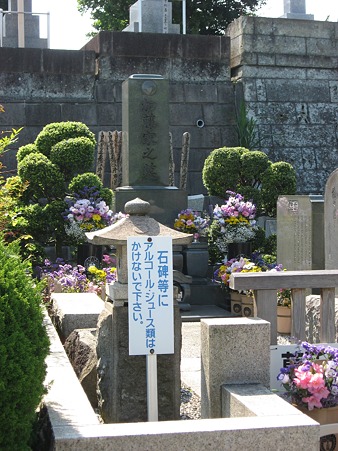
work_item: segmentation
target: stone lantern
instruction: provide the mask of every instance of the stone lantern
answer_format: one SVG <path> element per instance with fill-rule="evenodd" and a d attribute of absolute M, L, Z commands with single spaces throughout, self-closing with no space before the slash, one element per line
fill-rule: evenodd
<path fill-rule="evenodd" d="M 117 422 L 147 421 L 146 356 L 130 356 L 128 350 L 129 339 L 128 334 L 128 283 L 127 260 L 127 238 L 133 236 L 171 236 L 173 244 L 188 244 L 192 242 L 193 236 L 175 230 L 165 226 L 147 215 L 150 209 L 149 203 L 137 198 L 125 204 L 125 213 L 129 215 L 110 226 L 100 230 L 86 234 L 89 242 L 96 245 L 112 245 L 116 248 L 117 266 L 117 281 L 107 285 L 107 297 L 104 310 L 100 316 L 98 323 L 97 352 L 98 362 L 98 402 L 103 420 L 108 423 Z M 158 399 L 159 420 L 178 420 L 180 415 L 180 394 L 181 320 L 178 305 L 175 301 L 174 310 L 174 354 L 158 355 Z"/>

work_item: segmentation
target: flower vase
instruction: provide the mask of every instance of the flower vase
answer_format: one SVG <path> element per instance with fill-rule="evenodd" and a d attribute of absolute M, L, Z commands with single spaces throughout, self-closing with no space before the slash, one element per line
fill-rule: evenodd
<path fill-rule="evenodd" d="M 291 308 L 290 308 L 286 306 L 279 306 L 278 304 L 277 309 L 277 332 L 281 334 L 291 334 Z"/>
<path fill-rule="evenodd" d="M 90 263 L 94 264 L 98 264 L 101 262 L 103 253 L 103 246 L 94 245 L 89 243 L 85 243 L 77 246 L 77 264 L 80 265 L 87 267 Z"/>
<path fill-rule="evenodd" d="M 253 317 L 257 316 L 257 310 L 255 302 L 253 295 L 243 295 L 241 296 L 242 310 L 242 316 L 245 317 Z"/>
<path fill-rule="evenodd" d="M 230 290 L 231 309 L 231 313 L 236 314 L 234 315 L 242 316 L 242 296 L 238 291 Z"/>
<path fill-rule="evenodd" d="M 227 259 L 230 260 L 239 256 L 250 256 L 252 252 L 252 243 L 250 242 L 234 242 L 228 244 Z"/>
<path fill-rule="evenodd" d="M 203 278 L 207 276 L 208 268 L 208 262 L 209 258 L 208 247 L 207 243 L 199 242 L 194 242 L 189 245 L 183 250 L 183 273 L 190 276 Z"/>

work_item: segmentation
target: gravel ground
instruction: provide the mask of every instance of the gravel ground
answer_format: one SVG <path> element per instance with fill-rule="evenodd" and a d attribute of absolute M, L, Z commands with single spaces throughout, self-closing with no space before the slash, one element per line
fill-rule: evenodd
<path fill-rule="evenodd" d="M 181 420 L 193 420 L 200 419 L 201 415 L 201 408 L 200 397 L 184 384 L 182 382 L 181 387 L 181 397 L 180 416 Z"/>

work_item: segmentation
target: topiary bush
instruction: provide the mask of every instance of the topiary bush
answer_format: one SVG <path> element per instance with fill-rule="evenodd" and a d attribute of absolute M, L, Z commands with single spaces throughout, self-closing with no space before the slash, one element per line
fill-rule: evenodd
<path fill-rule="evenodd" d="M 45 362 L 49 347 L 49 342 L 43 322 L 43 316 L 41 306 L 42 297 L 40 288 L 30 274 L 30 267 L 27 261 L 22 261 L 19 255 L 19 247 L 17 242 L 6 246 L 0 238 L 0 450 L 22 450 L 29 449 L 28 442 L 35 417 L 35 411 L 44 392 L 43 383 L 46 371 Z"/>
<path fill-rule="evenodd" d="M 93 168 L 95 145 L 88 137 L 78 137 L 76 138 L 72 138 L 58 142 L 52 148 L 50 152 L 50 157 L 51 162 L 58 166 L 65 178 L 65 180 L 69 182 L 73 177 L 80 173 L 89 171 Z"/>
<path fill-rule="evenodd" d="M 212 151 L 205 161 L 202 173 L 203 184 L 209 193 L 207 194 L 221 197 L 225 197 L 227 189 L 228 190 L 236 191 L 241 171 L 241 164 L 242 166 L 241 158 L 243 154 L 250 152 L 249 150 L 241 147 L 232 147 L 234 148 L 223 147 Z"/>
<path fill-rule="evenodd" d="M 65 190 L 65 180 L 58 167 L 51 162 L 48 158 L 40 153 L 31 153 L 25 157 L 18 164 L 18 174 L 23 182 L 28 182 L 29 184 L 25 194 L 27 196 L 33 200 L 37 201 L 42 198 L 51 199 L 63 197 Z"/>
<path fill-rule="evenodd" d="M 292 165 L 286 162 L 282 162 L 272 163 L 264 152 L 258 151 L 253 151 L 240 147 L 231 148 L 225 147 L 213 150 L 205 161 L 202 173 L 203 183 L 207 190 L 209 195 L 224 197 L 227 190 L 242 194 L 245 198 L 254 202 L 257 208 L 258 215 L 264 214 L 271 216 L 275 216 L 278 195 L 285 194 L 294 195 L 296 191 L 296 174 Z"/>
<path fill-rule="evenodd" d="M 73 178 L 69 185 L 68 189 L 70 193 L 77 193 L 82 191 L 86 188 L 90 187 L 97 188 L 98 192 L 99 191 L 103 188 L 103 185 L 101 180 L 96 174 L 92 173 L 85 173 L 77 175 Z"/>
<path fill-rule="evenodd" d="M 69 185 L 69 192 L 72 196 L 75 193 L 79 193 L 83 192 L 86 188 L 95 188 L 99 193 L 99 197 L 106 202 L 107 205 L 111 206 L 113 201 L 113 194 L 112 190 L 108 188 L 104 188 L 101 180 L 96 174 L 92 173 L 84 173 L 78 175 L 73 178 Z"/>
<path fill-rule="evenodd" d="M 291 195 L 296 193 L 296 185 L 297 183 L 295 170 L 291 164 L 287 162 L 277 162 L 272 164 L 264 173 L 262 177 L 262 201 L 265 209 L 270 216 L 276 216 L 277 210 L 277 200 L 279 195 Z"/>
<path fill-rule="evenodd" d="M 68 122 L 57 122 L 46 125 L 43 129 L 38 135 L 35 141 L 35 144 L 39 152 L 40 152 L 49 157 L 52 147 L 59 142 L 65 140 L 72 138 L 81 137 L 86 137 L 90 139 L 95 147 L 96 141 L 95 136 L 84 123 L 78 122 L 66 121 Z"/>
<path fill-rule="evenodd" d="M 32 153 L 37 153 L 38 151 L 36 145 L 32 143 L 19 147 L 16 157 L 18 162 L 22 161 L 23 158 L 28 155 Z"/>

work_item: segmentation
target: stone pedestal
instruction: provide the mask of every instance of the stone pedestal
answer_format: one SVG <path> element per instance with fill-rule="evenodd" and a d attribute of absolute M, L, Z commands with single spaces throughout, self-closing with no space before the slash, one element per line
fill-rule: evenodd
<path fill-rule="evenodd" d="M 98 341 L 97 345 L 98 367 L 98 402 L 101 415 L 105 423 L 118 423 L 147 421 L 147 401 L 146 356 L 129 356 L 128 321 L 128 305 L 121 300 L 114 303 L 107 302 L 98 322 Z M 175 304 L 174 312 L 175 354 L 157 355 L 158 373 L 158 409 L 160 421 L 178 420 L 180 416 L 180 388 L 181 384 L 180 375 L 181 345 L 181 321 L 178 304 Z"/>
<path fill-rule="evenodd" d="M 259 318 L 217 318 L 201 320 L 201 418 L 221 418 L 221 385 L 226 384 L 243 384 L 260 383 L 269 388 L 270 374 L 270 323 Z M 248 345 L 254 336 L 254 344 Z"/>

